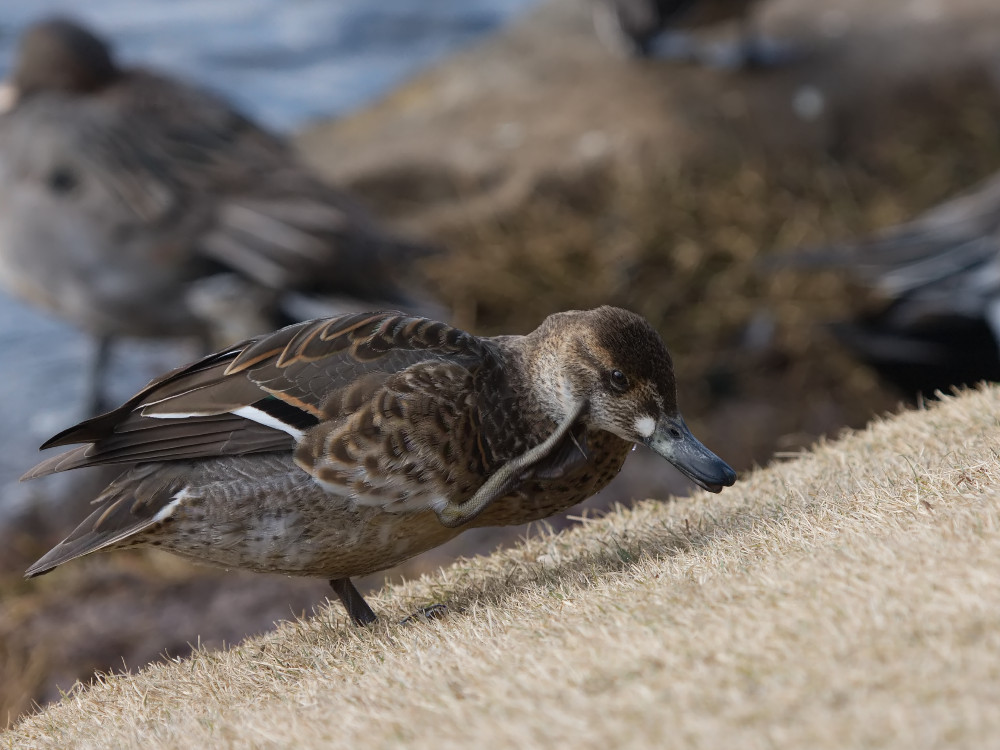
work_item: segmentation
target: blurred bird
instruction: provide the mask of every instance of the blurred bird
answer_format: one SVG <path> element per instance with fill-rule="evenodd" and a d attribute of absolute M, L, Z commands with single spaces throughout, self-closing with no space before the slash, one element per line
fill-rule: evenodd
<path fill-rule="evenodd" d="M 329 579 L 355 624 L 373 623 L 375 616 L 349 578 L 385 569 L 448 540 L 470 527 L 521 524 L 550 516 L 596 494 L 616 476 L 634 443 L 646 445 L 703 488 L 715 493 L 737 481 L 734 471 L 693 437 L 678 410 L 672 361 L 658 333 L 641 317 L 621 309 L 604 307 L 551 315 L 530 335 L 480 338 L 442 323 L 395 313 L 355 314 L 297 324 L 230 348 L 158 379 L 116 410 L 77 425 L 50 439 L 43 447 L 85 444 L 35 466 L 24 479 L 84 466 L 131 464 L 94 502 L 96 509 L 73 533 L 28 569 L 26 576 L 41 575 L 70 560 L 103 549 L 155 546 L 207 564 Z"/>
<path fill-rule="evenodd" d="M 905 392 L 927 394 L 984 380 L 1000 381 L 1000 175 L 996 175 L 964 195 L 941 204 L 913 220 L 856 243 L 813 250 L 778 259 L 777 264 L 805 267 L 845 267 L 885 301 L 883 307 L 832 327 L 837 337 L 888 381 Z"/>
<path fill-rule="evenodd" d="M 146 70 L 119 68 L 105 42 L 73 21 L 53 18 L 30 27 L 22 36 L 10 80 L 3 97 L 8 110 L 0 119 L 0 283 L 16 295 L 66 319 L 98 338 L 88 397 L 91 413 L 99 411 L 111 339 L 121 336 L 226 338 L 227 343 L 298 320 L 342 310 L 385 306 L 438 311 L 404 283 L 413 261 L 434 251 L 429 245 L 392 235 L 344 193 L 325 184 L 300 162 L 289 143 L 261 128 L 213 94 Z"/>
<path fill-rule="evenodd" d="M 753 28 L 752 7 L 759 0 L 591 0 L 594 25 L 599 38 L 613 50 L 637 57 L 647 57 L 655 55 L 662 37 L 673 34 L 673 42 L 687 42 L 663 50 L 668 56 L 715 62 L 732 67 L 747 67 L 771 65 L 782 62 L 788 57 L 765 45 Z M 686 33 L 728 21 L 738 22 L 740 29 L 739 45 L 726 56 L 722 54 L 706 54 L 704 48 L 686 37 Z"/>

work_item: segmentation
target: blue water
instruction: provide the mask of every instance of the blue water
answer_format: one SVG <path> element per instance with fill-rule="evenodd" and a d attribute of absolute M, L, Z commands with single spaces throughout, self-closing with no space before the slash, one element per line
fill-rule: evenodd
<path fill-rule="evenodd" d="M 32 21 L 53 13 L 64 13 L 90 24 L 112 43 L 121 62 L 158 68 L 214 89 L 239 105 L 244 111 L 274 129 L 290 132 L 311 120 L 345 113 L 383 94 L 418 71 L 499 28 L 539 0 L 301 0 L 96 0 L 86 3 L 63 0 L 0 0 L 0 76 L 7 72 L 19 32 Z M 0 293 L 0 521 L 28 503 L 63 493 L 71 475 L 52 476 L 29 484 L 18 484 L 16 478 L 39 459 L 36 446 L 56 432 L 82 418 L 83 372 L 90 355 L 90 343 L 67 323 L 48 318 Z M 192 358 L 195 352 L 169 343 L 128 344 L 118 349 L 112 392 L 123 400 L 152 377 Z"/>
<path fill-rule="evenodd" d="M 88 23 L 111 41 L 121 61 L 153 66 L 206 85 L 222 93 L 269 126 L 288 131 L 316 118 L 345 113 L 384 93 L 415 72 L 501 27 L 539 0 L 263 0 L 93 0 L 87 3 L 68 0 L 0 0 L 0 70 L 8 67 L 18 33 L 29 23 L 48 14 L 63 13 Z"/>

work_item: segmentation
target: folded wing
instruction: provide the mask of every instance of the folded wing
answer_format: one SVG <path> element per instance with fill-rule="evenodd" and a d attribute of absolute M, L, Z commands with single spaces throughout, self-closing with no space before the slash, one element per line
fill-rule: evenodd
<path fill-rule="evenodd" d="M 42 448 L 80 443 L 87 444 L 40 463 L 22 478 L 28 479 L 78 467 L 103 464 L 174 461 L 272 451 L 292 451 L 307 431 L 321 422 L 333 422 L 356 410 L 389 376 L 420 362 L 445 362 L 474 369 L 484 356 L 480 341 L 446 324 L 396 313 L 368 313 L 346 315 L 294 325 L 236 346 L 169 373 L 149 385 L 116 410 L 83 422 L 51 438 Z"/>

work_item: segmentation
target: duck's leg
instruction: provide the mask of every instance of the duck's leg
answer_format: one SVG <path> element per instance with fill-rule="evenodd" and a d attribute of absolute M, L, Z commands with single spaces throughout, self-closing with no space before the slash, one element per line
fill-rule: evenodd
<path fill-rule="evenodd" d="M 631 58 L 644 58 L 650 56 L 653 36 L 648 33 L 627 30 L 618 3 L 607 0 L 596 0 L 592 5 L 592 20 L 598 39 L 612 52 L 620 57 Z M 655 19 L 642 18 L 637 21 L 639 26 L 646 24 L 655 28 Z M 634 29 L 636 24 L 629 24 L 629 29 Z"/>
<path fill-rule="evenodd" d="M 349 578 L 331 579 L 329 582 L 333 590 L 338 596 L 355 625 L 368 625 L 376 622 L 377 618 L 373 611 L 353 584 Z"/>
<path fill-rule="evenodd" d="M 755 18 L 748 3 L 739 20 L 739 41 L 733 57 L 732 67 L 748 70 L 773 68 L 796 62 L 801 56 L 789 44 L 764 37 L 758 28 Z"/>
<path fill-rule="evenodd" d="M 95 416 L 104 412 L 108 406 L 105 396 L 105 384 L 112 351 L 112 336 L 98 336 L 95 340 L 95 344 L 86 381 L 84 397 L 84 406 L 87 417 Z"/>
<path fill-rule="evenodd" d="M 687 30 L 667 30 L 653 41 L 651 55 L 658 59 L 697 64 L 711 68 L 727 70 L 751 70 L 777 67 L 797 61 L 802 56 L 789 46 L 766 38 L 760 33 L 749 3 L 735 20 L 738 26 L 737 35 L 734 40 L 706 40 Z"/>

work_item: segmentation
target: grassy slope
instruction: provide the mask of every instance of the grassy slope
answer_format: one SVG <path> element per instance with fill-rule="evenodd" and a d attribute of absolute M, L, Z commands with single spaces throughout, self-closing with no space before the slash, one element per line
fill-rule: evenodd
<path fill-rule="evenodd" d="M 453 613 L 441 621 L 360 631 L 346 626 L 339 606 L 225 652 L 197 652 L 193 658 L 106 680 L 22 721 L 0 740 L 0 747 L 387 747 L 411 744 L 463 748 L 491 737 L 489 746 L 542 747 L 571 739 L 577 747 L 983 747 L 1000 734 L 1000 473 L 997 460 L 1000 389 L 993 388 L 881 422 L 792 461 L 755 472 L 732 490 L 670 503 L 653 502 L 505 552 L 452 566 L 438 575 L 383 593 L 373 604 L 392 621 L 429 601 L 448 601 Z"/>

